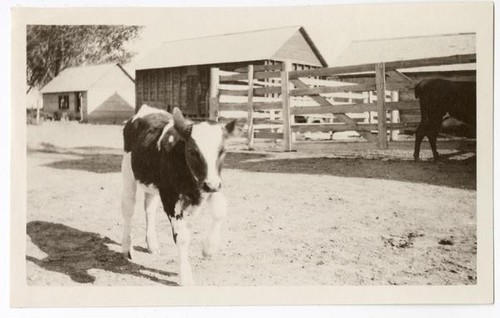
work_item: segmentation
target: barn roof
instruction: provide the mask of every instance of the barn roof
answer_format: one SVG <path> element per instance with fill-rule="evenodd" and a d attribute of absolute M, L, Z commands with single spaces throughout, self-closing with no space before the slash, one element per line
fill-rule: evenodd
<path fill-rule="evenodd" d="M 449 56 L 463 54 L 476 54 L 476 38 L 475 33 L 459 33 L 457 34 L 447 34 L 398 38 L 363 40 L 353 41 L 347 48 L 334 62 L 334 66 L 354 65 L 371 63 L 395 61 L 407 60 L 424 58 Z M 475 64 L 466 64 L 462 65 L 446 66 L 446 70 L 475 70 Z M 414 68 L 411 71 L 440 71 L 441 66 L 425 67 L 424 69 Z"/>
<path fill-rule="evenodd" d="M 273 59 L 282 60 L 276 55 L 287 41 L 299 32 L 311 49 L 316 57 L 320 62 L 318 66 L 327 66 L 326 62 L 315 45 L 312 40 L 303 27 L 298 26 L 244 32 L 218 35 L 172 41 L 165 42 L 158 48 L 154 50 L 139 62 L 136 69 L 146 69 L 176 67 L 180 66 L 213 64 L 263 60 Z"/>
<path fill-rule="evenodd" d="M 89 89 L 105 75 L 115 67 L 120 68 L 129 78 L 133 79 L 119 63 L 113 63 L 109 64 L 105 64 L 85 66 L 66 68 L 40 90 L 43 93 L 71 92 L 78 91 L 86 91 Z"/>

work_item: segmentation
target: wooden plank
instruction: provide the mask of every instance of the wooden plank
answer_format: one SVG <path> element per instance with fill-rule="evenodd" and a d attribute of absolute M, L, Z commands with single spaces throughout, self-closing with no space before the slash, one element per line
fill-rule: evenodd
<path fill-rule="evenodd" d="M 247 78 L 247 74 L 245 73 L 238 73 L 240 74 L 224 75 L 220 76 L 220 82 L 225 82 L 242 80 L 246 80 Z M 254 79 L 278 78 L 280 76 L 280 72 L 278 71 L 275 71 L 271 72 L 255 72 L 254 75 Z"/>
<path fill-rule="evenodd" d="M 292 68 L 292 62 L 288 60 L 283 63 L 283 70 L 281 73 L 281 84 L 282 89 L 281 93 L 282 97 L 283 131 L 283 139 L 284 151 L 292 151 L 292 138 L 291 134 L 292 132 L 291 127 L 290 100 L 290 90 L 289 73 Z"/>
<path fill-rule="evenodd" d="M 290 92 L 291 96 L 303 96 L 323 94 L 341 92 L 358 92 L 375 90 L 375 84 L 367 84 L 363 85 L 351 85 L 332 87 L 325 87 L 303 88 L 295 89 Z"/>
<path fill-rule="evenodd" d="M 385 73 L 392 79 L 397 82 L 405 82 L 413 84 L 413 80 L 407 76 L 396 70 L 392 70 Z"/>
<path fill-rule="evenodd" d="M 254 118 L 254 125 L 268 124 L 269 125 L 281 125 L 284 123 L 282 122 L 284 121 L 280 120 L 265 118 Z"/>
<path fill-rule="evenodd" d="M 247 122 L 248 130 L 247 143 L 248 149 L 253 150 L 254 148 L 254 121 L 253 123 L 254 116 L 253 111 L 254 113 L 253 102 L 253 90 L 254 92 L 253 84 L 253 80 L 254 72 L 253 65 L 249 65 L 248 68 L 247 79 L 248 77 L 248 94 L 247 117 Z"/>
<path fill-rule="evenodd" d="M 326 132 L 333 131 L 331 132 L 349 131 L 366 132 L 377 131 L 378 127 L 378 124 L 360 124 L 353 125 L 343 124 L 295 124 L 291 127 L 294 132 Z M 388 123 L 386 129 L 389 130 L 399 130 L 407 128 L 414 128 L 418 126 L 419 122 L 411 122 L 409 123 Z"/>
<path fill-rule="evenodd" d="M 385 65 L 386 70 L 391 70 L 405 68 L 422 67 L 427 66 L 448 65 L 455 64 L 476 63 L 476 54 L 464 54 L 462 55 L 456 55 L 444 57 L 440 57 L 421 59 L 410 60 L 402 61 L 386 62 Z"/>
<path fill-rule="evenodd" d="M 314 95 L 309 97 L 321 105 L 328 105 L 328 107 L 333 106 L 335 106 L 323 97 L 318 95 Z M 335 117 L 350 125 L 356 125 L 356 122 L 348 116 L 340 113 L 341 114 L 336 114 Z M 294 79 L 296 80 L 292 80 L 292 82 L 296 87 L 300 88 L 304 88 L 308 87 L 308 85 L 304 83 L 299 79 Z M 369 141 L 373 141 L 374 139 L 372 135 L 371 134 L 362 132 L 362 136 Z"/>
<path fill-rule="evenodd" d="M 366 64 L 362 65 L 334 67 L 321 68 L 305 70 L 295 71 L 290 72 L 289 77 L 291 79 L 297 79 L 301 77 L 320 76 L 330 76 L 338 74 L 353 73 L 360 72 L 373 71 L 375 65 L 371 64 Z"/>
<path fill-rule="evenodd" d="M 265 132 L 260 132 L 258 131 L 254 133 L 255 137 L 255 138 L 264 139 L 283 139 L 283 133 Z"/>
<path fill-rule="evenodd" d="M 279 78 L 281 74 L 281 72 L 279 71 L 274 71 L 270 72 L 255 72 L 254 77 L 256 79 L 262 79 L 275 78 Z"/>
<path fill-rule="evenodd" d="M 377 109 L 378 119 L 377 123 L 378 129 L 378 148 L 384 150 L 388 148 L 387 137 L 387 129 L 385 97 L 385 92 L 386 88 L 385 81 L 385 67 L 384 63 L 378 63 L 375 69 L 376 75 L 377 97 L 378 95 L 377 101 L 378 111 Z"/>
<path fill-rule="evenodd" d="M 217 68 L 211 68 L 210 72 L 210 76 L 209 99 L 209 119 L 212 120 L 217 121 L 218 114 L 219 110 L 219 98 L 218 94 L 219 78 L 219 69 Z"/>
<path fill-rule="evenodd" d="M 299 106 L 291 108 L 291 114 L 295 115 L 312 114 L 331 114 L 354 113 L 361 113 L 369 111 L 377 111 L 377 103 L 361 103 L 353 104 L 333 105 L 327 102 L 328 103 L 322 103 L 318 106 Z M 420 109 L 418 101 L 400 101 L 396 102 L 386 102 L 386 110 L 416 110 Z"/>
<path fill-rule="evenodd" d="M 374 111 L 377 109 L 377 105 L 373 103 L 365 103 L 361 104 L 334 105 L 311 106 L 293 107 L 290 112 L 294 115 L 313 114 L 333 114 L 358 113 L 362 113 L 368 111 Z"/>
<path fill-rule="evenodd" d="M 219 111 L 247 111 L 247 103 L 218 103 L 219 109 Z M 255 102 L 253 103 L 254 111 L 267 110 L 279 109 L 282 107 L 282 103 L 283 102 L 280 101 L 276 102 Z"/>
<path fill-rule="evenodd" d="M 429 66 L 444 65 L 457 64 L 472 63 L 476 62 L 476 54 L 465 54 L 463 55 L 455 55 L 451 56 L 430 58 L 401 61 L 385 62 L 386 70 L 392 70 L 396 69 Z M 289 75 L 289 79 L 296 79 L 300 77 L 321 76 L 331 76 L 341 74 L 364 72 L 373 71 L 377 63 L 368 63 L 370 64 L 365 64 L 346 66 L 313 69 L 297 71 L 291 71 Z"/>
<path fill-rule="evenodd" d="M 255 72 L 268 71 L 280 71 L 283 69 L 282 68 L 281 64 L 275 64 L 273 65 L 256 65 L 253 67 Z M 243 68 L 238 68 L 234 71 L 236 72 L 243 73 L 247 73 L 248 71 L 248 67 L 241 67 Z"/>
<path fill-rule="evenodd" d="M 220 89 L 219 91 L 219 95 L 232 96 L 247 96 L 248 94 L 248 90 L 234 90 Z"/>

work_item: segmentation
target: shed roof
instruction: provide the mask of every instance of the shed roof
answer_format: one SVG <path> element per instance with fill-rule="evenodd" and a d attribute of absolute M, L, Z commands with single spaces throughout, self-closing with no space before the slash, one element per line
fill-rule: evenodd
<path fill-rule="evenodd" d="M 447 34 L 398 38 L 353 41 L 347 48 L 333 63 L 336 66 L 353 65 L 382 62 L 407 60 L 424 58 L 449 56 L 463 54 L 476 54 L 476 38 L 475 33 L 459 33 L 457 34 Z M 446 70 L 475 70 L 475 64 L 468 64 L 466 65 L 446 66 Z M 439 71 L 441 66 L 426 67 L 425 70 Z M 415 67 L 415 71 L 419 70 Z"/>
<path fill-rule="evenodd" d="M 119 63 L 111 63 L 109 64 L 105 64 L 85 66 L 66 68 L 40 90 L 44 93 L 71 92 L 78 91 L 86 91 L 92 87 L 96 83 L 106 74 L 111 71 L 115 67 L 117 67 L 123 71 L 125 75 L 134 80 Z"/>
<path fill-rule="evenodd" d="M 213 64 L 239 62 L 272 59 L 282 46 L 293 36 L 299 31 L 321 64 L 320 66 L 327 66 L 326 62 L 313 42 L 303 27 L 298 26 L 288 27 L 244 32 L 218 35 L 172 41 L 165 42 L 158 48 L 149 53 L 146 57 L 139 61 L 136 69 L 146 69 L 176 67 L 180 66 Z"/>

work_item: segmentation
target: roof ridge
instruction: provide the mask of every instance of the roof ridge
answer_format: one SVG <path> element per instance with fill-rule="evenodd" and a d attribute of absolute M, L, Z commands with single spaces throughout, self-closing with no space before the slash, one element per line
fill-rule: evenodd
<path fill-rule="evenodd" d="M 368 39 L 363 40 L 361 39 L 351 41 L 351 43 L 367 42 L 371 42 L 389 40 L 409 39 L 424 38 L 436 37 L 451 36 L 470 35 L 474 35 L 477 33 L 475 32 L 461 32 L 457 33 L 445 33 L 441 34 L 423 35 L 408 36 L 394 37 L 388 38 Z"/>
<path fill-rule="evenodd" d="M 216 34 L 199 36 L 188 38 L 179 39 L 163 41 L 162 44 L 177 42 L 194 40 L 215 37 L 227 36 L 241 34 L 251 33 L 255 33 L 269 31 L 283 29 L 290 29 L 294 28 L 294 29 L 298 30 L 304 26 L 298 25 L 291 25 L 293 26 L 279 27 L 263 29 L 251 30 L 237 32 L 227 33 L 220 33 Z"/>
<path fill-rule="evenodd" d="M 67 67 L 68 68 L 63 69 L 63 71 L 73 69 L 81 68 L 92 67 L 107 66 L 112 67 L 110 66 L 114 66 L 119 63 L 117 62 L 113 62 L 109 63 L 94 64 L 90 65 L 83 65 Z"/>

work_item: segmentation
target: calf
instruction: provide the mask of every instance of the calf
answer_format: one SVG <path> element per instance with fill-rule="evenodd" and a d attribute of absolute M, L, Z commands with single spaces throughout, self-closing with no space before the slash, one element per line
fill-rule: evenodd
<path fill-rule="evenodd" d="M 222 192 L 221 169 L 225 153 L 224 140 L 240 129 L 239 122 L 233 121 L 224 126 L 211 122 L 193 123 L 185 119 L 179 109 L 175 108 L 172 114 L 144 105 L 134 117 L 127 121 L 123 130 L 125 151 L 122 163 L 123 184 L 122 203 L 122 212 L 124 219 L 122 250 L 126 257 L 131 258 L 131 221 L 134 210 L 137 185 L 144 190 L 144 207 L 146 214 L 146 241 L 150 253 L 158 253 L 159 249 L 154 224 L 155 214 L 160 200 L 171 224 L 173 239 L 179 251 L 179 267 L 180 285 L 190 285 L 194 283 L 188 256 L 188 250 L 190 239 L 190 231 L 187 224 L 186 217 L 197 213 L 205 204 L 210 208 L 212 222 L 203 250 L 203 255 L 208 258 L 216 251 L 219 239 L 219 231 L 226 212 L 226 201 Z"/>
<path fill-rule="evenodd" d="M 419 160 L 420 145 L 424 137 L 427 136 L 429 140 L 433 154 L 434 160 L 437 161 L 439 156 L 436 147 L 437 136 L 441 128 L 448 129 L 453 129 L 460 127 L 467 131 L 468 137 L 475 137 L 476 123 L 476 82 L 463 82 L 440 79 L 427 79 L 419 82 L 415 88 L 415 97 L 419 99 L 421 115 L 421 121 L 416 131 L 415 138 L 414 159 Z"/>

